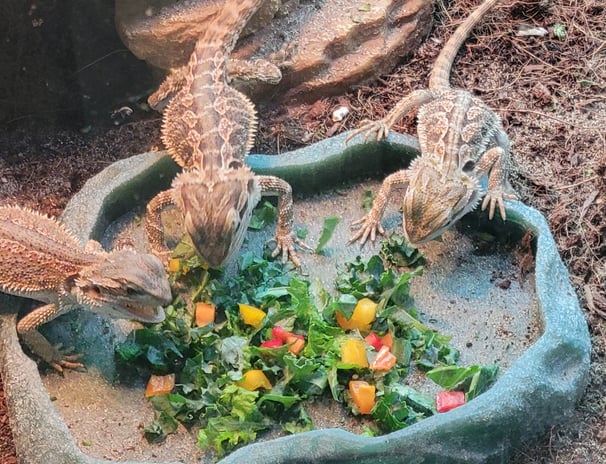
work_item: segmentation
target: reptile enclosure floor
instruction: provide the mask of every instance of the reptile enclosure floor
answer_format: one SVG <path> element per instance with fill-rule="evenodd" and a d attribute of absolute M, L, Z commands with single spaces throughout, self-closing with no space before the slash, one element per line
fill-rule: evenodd
<path fill-rule="evenodd" d="M 481 253 L 477 231 L 462 225 L 456 230 L 445 233 L 442 242 L 433 242 L 422 249 L 427 259 L 424 275 L 413 280 L 410 288 L 423 322 L 441 332 L 452 336 L 452 344 L 461 351 L 461 365 L 497 363 L 501 369 L 501 376 L 540 335 L 541 327 L 533 275 L 521 277 L 519 265 L 512 250 L 499 243 L 488 253 Z M 53 341 L 61 340 L 64 344 L 84 353 L 88 372 L 67 372 L 64 378 L 50 372 L 43 376 L 44 383 L 79 446 L 88 455 L 114 461 L 131 460 L 199 462 L 212 462 L 215 458 L 196 449 L 195 433 L 182 429 L 161 444 L 148 444 L 142 436 L 141 427 L 149 422 L 154 412 L 143 396 L 145 378 L 133 385 L 116 384 L 113 362 L 113 348 L 133 326 L 125 321 L 114 324 L 79 310 L 51 324 L 46 332 Z M 295 228 L 308 228 L 308 244 L 315 246 L 322 230 L 322 218 L 337 215 L 342 218 L 322 255 L 301 253 L 302 271 L 313 282 L 321 281 L 324 287 L 330 289 L 336 273 L 336 266 L 359 255 L 367 257 L 378 251 L 378 247 L 345 246 L 350 235 L 349 224 L 361 215 L 361 203 L 363 192 L 368 189 L 377 192 L 379 181 L 369 181 L 339 190 L 295 200 Z M 337 427 L 356 432 L 362 431 L 360 422 L 344 415 L 340 408 L 317 402 L 308 408 L 317 428 Z M 145 243 L 141 222 L 133 219 L 135 214 L 131 213 L 112 224 L 106 233 L 106 248 L 112 241 Z M 244 248 L 260 252 L 264 242 L 273 235 L 276 226 L 270 226 L 260 232 L 249 232 Z M 398 200 L 394 198 L 387 210 L 384 223 L 388 232 L 401 230 Z M 413 375 L 412 382 L 428 393 L 436 389 Z M 225 274 L 235 271 L 235 265 L 231 265 Z M 470 222 L 480 223 L 475 215 Z M 499 226 L 502 220 L 496 219 L 495 226 Z"/>

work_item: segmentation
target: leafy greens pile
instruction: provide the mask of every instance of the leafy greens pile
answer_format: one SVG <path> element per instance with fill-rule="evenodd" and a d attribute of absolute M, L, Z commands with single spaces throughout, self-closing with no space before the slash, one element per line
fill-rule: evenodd
<path fill-rule="evenodd" d="M 117 350 L 118 360 L 148 373 L 161 374 L 175 373 L 177 381 L 174 393 L 152 396 L 150 400 L 156 409 L 156 419 L 144 429 L 148 439 L 158 439 L 176 430 L 179 423 L 199 427 L 198 442 L 201 448 L 213 447 L 220 455 L 255 439 L 258 432 L 278 427 L 289 433 L 312 429 L 313 425 L 304 408 L 304 399 L 326 394 L 358 413 L 347 387 L 350 379 L 365 380 L 376 387 L 377 399 L 371 413 L 375 425 L 368 433 L 379 434 L 398 430 L 436 412 L 434 399 L 405 385 L 403 381 L 413 365 L 426 372 L 430 378 L 449 389 L 464 389 L 469 399 L 484 391 L 496 377 L 497 367 L 455 367 L 460 352 L 448 345 L 450 338 L 429 329 L 418 320 L 409 295 L 409 280 L 422 273 L 422 268 L 401 275 L 386 267 L 378 255 L 365 262 L 358 257 L 344 266 L 336 279 L 337 297 L 322 289 L 313 295 L 310 283 L 280 264 L 245 253 L 240 258 L 238 276 L 217 280 L 201 266 L 194 254 L 182 259 L 173 279 L 175 288 L 187 288 L 190 296 L 180 294 L 166 310 L 166 320 L 159 324 L 134 331 Z M 347 339 L 365 340 L 358 330 L 345 331 L 334 321 L 337 311 L 349 319 L 360 298 L 369 298 L 378 303 L 376 317 L 371 327 L 373 333 L 394 335 L 391 351 L 397 359 L 396 365 L 387 372 L 342 362 L 342 348 Z M 277 326 L 303 337 L 306 344 L 300 353 L 293 354 L 287 345 L 275 348 L 261 348 L 262 342 L 271 339 L 272 329 Z M 197 301 L 212 302 L 223 319 L 202 327 L 195 326 L 191 306 Z M 261 370 L 271 383 L 271 389 L 248 390 L 239 385 L 244 373 L 252 369 Z M 263 310 L 267 314 L 259 327 L 245 325 L 240 315 L 237 304 L 247 304 Z"/>

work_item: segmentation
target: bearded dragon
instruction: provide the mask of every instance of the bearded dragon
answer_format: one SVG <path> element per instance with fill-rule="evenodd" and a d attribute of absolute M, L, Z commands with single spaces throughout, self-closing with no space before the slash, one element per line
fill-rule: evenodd
<path fill-rule="evenodd" d="M 502 126 L 499 116 L 481 100 L 464 90 L 451 88 L 449 82 L 450 71 L 457 52 L 473 28 L 498 0 L 485 0 L 457 29 L 443 48 L 434 65 L 429 81 L 429 88 L 414 91 L 397 103 L 384 119 L 375 122 L 367 121 L 350 135 L 349 139 L 364 132 L 366 139 L 373 138 L 379 140 L 387 136 L 391 127 L 405 114 L 413 108 L 418 106 L 417 125 L 421 155 L 413 160 L 409 168 L 390 175 L 385 179 L 369 213 L 352 224 L 361 226 L 351 239 L 350 244 L 359 239 L 362 246 L 369 237 L 373 243 L 377 233 L 385 234 L 380 222 L 393 188 L 406 188 L 403 204 L 403 228 L 406 239 L 413 245 L 421 244 L 436 238 L 468 212 L 476 208 L 482 198 L 482 210 L 489 206 L 489 219 L 493 218 L 496 205 L 503 220 L 506 216 L 503 198 L 516 199 L 515 195 L 508 192 L 507 172 L 509 167 L 510 142 Z M 480 181 L 488 175 L 487 190 L 483 190 Z"/>
<path fill-rule="evenodd" d="M 282 261 L 292 260 L 295 265 L 300 265 L 295 249 L 295 244 L 308 249 L 307 245 L 294 237 L 292 230 L 292 194 L 290 185 L 278 177 L 255 175 L 243 162 L 252 147 L 257 121 L 254 106 L 246 96 L 228 85 L 228 58 L 241 31 L 264 0 L 226 1 L 197 43 L 187 65 L 154 95 L 149 99 L 152 104 L 163 101 L 176 87 L 180 87 L 171 99 L 164 111 L 162 133 L 162 139 L 169 153 L 184 170 L 173 180 L 171 189 L 160 193 L 148 203 L 145 227 L 152 250 L 157 255 L 165 259 L 170 253 L 165 243 L 160 213 L 168 205 L 175 204 L 182 213 L 184 227 L 198 252 L 210 267 L 220 267 L 232 257 L 241 246 L 254 208 L 263 194 L 279 196 L 278 206 L 279 212 L 274 258 L 282 251 Z"/>
<path fill-rule="evenodd" d="M 82 306 L 103 316 L 155 323 L 164 320 L 164 312 L 161 306 L 171 302 L 171 291 L 162 263 L 153 255 L 143 254 L 127 249 L 105 252 L 98 242 L 90 241 L 84 248 L 70 231 L 56 220 L 31 210 L 13 206 L 2 206 L 0 210 L 0 291 L 13 295 L 34 299 L 47 303 L 24 316 L 17 324 L 17 330 L 24 343 L 38 356 L 60 372 L 65 368 L 78 368 L 84 366 L 77 361 L 78 356 L 63 356 L 36 328 L 73 309 Z"/>

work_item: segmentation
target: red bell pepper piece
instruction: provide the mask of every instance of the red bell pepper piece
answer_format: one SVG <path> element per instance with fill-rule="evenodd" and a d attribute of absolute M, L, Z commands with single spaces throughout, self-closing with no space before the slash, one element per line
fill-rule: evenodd
<path fill-rule="evenodd" d="M 442 391 L 438 392 L 436 402 L 436 408 L 437 412 L 442 413 L 465 404 L 465 393 L 461 391 Z"/>
<path fill-rule="evenodd" d="M 370 332 L 365 338 L 366 343 L 374 347 L 376 351 L 379 351 L 383 345 L 383 343 L 381 339 L 376 333 L 372 332 Z"/>
<path fill-rule="evenodd" d="M 275 339 L 280 340 L 283 342 L 285 342 L 288 336 L 292 335 L 291 333 L 280 326 L 274 326 L 272 329 L 272 338 Z"/>
<path fill-rule="evenodd" d="M 271 339 L 266 341 L 262 342 L 260 346 L 264 348 L 277 348 L 283 346 L 284 342 L 282 340 L 276 339 Z"/>

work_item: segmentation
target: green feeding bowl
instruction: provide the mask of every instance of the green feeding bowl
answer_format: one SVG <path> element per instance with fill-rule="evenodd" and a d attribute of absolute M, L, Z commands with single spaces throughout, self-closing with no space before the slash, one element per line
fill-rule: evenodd
<path fill-rule="evenodd" d="M 586 323 L 544 217 L 535 210 L 515 201 L 507 201 L 507 222 L 488 222 L 488 227 L 519 237 L 529 228 L 534 235 L 536 305 L 541 333 L 504 365 L 497 381 L 488 391 L 468 403 L 445 414 L 434 415 L 402 430 L 374 438 L 359 436 L 341 429 L 327 428 L 255 443 L 239 449 L 222 459 L 221 463 L 414 463 L 471 463 L 506 462 L 511 449 L 565 419 L 572 412 L 586 385 L 589 366 L 590 341 Z M 337 189 L 360 189 L 357 180 L 390 172 L 405 166 L 418 153 L 416 139 L 393 133 L 385 142 L 364 144 L 359 138 L 345 144 L 346 133 L 301 149 L 277 156 L 251 155 L 246 161 L 256 173 L 278 175 L 292 184 L 296 202 L 309 201 L 307 218 L 302 209 L 296 223 L 309 224 L 334 208 L 332 215 L 346 214 L 347 207 L 360 215 L 359 197 L 339 203 L 335 199 L 341 192 L 318 199 L 318 192 Z M 16 337 L 14 309 L 20 300 L 6 298 L 6 307 L 12 310 L 0 313 L 0 354 L 4 381 L 18 452 L 22 463 L 90 463 L 113 462 L 89 456 L 78 448 L 72 432 L 51 402 L 34 363 L 23 355 Z M 155 193 L 168 187 L 178 168 L 165 153 L 148 153 L 114 163 L 89 181 L 67 206 L 62 220 L 84 242 L 90 238 L 103 240 L 109 225 L 134 209 L 140 209 Z M 471 305 L 491 292 L 457 271 L 463 265 L 456 263 L 439 283 L 452 295 L 457 294 Z M 336 245 L 323 256 L 302 254 L 302 261 L 330 266 L 343 261 L 342 248 Z M 106 372 L 104 363 L 112 363 L 113 349 L 96 330 L 90 335 L 84 330 L 74 337 L 98 339 L 107 360 L 91 363 Z M 445 247 L 431 264 L 426 274 L 438 273 L 452 262 Z M 483 226 L 483 215 L 476 213 L 466 227 Z M 333 242 L 341 243 L 349 232 L 345 223 L 342 231 L 333 237 Z M 71 377 L 91 374 L 71 374 L 50 382 L 67 385 Z M 469 253 L 459 260 L 484 263 L 481 258 Z M 248 246 L 255 249 L 265 237 L 250 238 Z M 492 311 L 480 313 L 488 327 L 492 322 Z M 391 228 L 399 228 L 397 206 L 391 220 Z M 487 341 L 483 353 L 491 360 L 491 345 Z M 321 214 L 313 205 L 328 199 Z M 53 326 L 65 329 L 66 324 L 59 319 Z M 489 274 L 492 270 L 479 268 L 479 273 Z M 518 308 L 513 305 L 510 310 L 514 317 Z M 472 335 L 463 333 L 460 340 Z M 195 440 L 189 436 L 194 449 Z M 97 410 L 90 408 L 93 417 Z"/>

